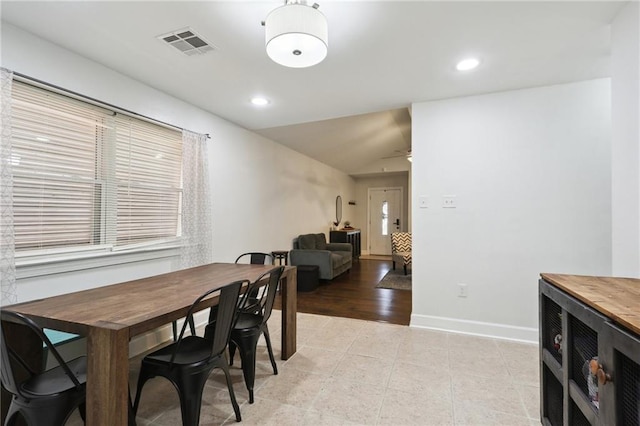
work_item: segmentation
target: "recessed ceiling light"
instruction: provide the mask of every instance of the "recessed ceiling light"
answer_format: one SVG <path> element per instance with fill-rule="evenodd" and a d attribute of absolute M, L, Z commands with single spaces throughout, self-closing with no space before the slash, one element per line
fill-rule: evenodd
<path fill-rule="evenodd" d="M 251 99 L 251 103 L 254 105 L 259 106 L 264 106 L 269 104 L 270 102 L 269 100 L 263 97 L 254 97 Z"/>
<path fill-rule="evenodd" d="M 457 63 L 456 68 L 457 70 L 462 71 L 466 71 L 474 69 L 480 64 L 479 60 L 475 58 L 467 58 Z"/>

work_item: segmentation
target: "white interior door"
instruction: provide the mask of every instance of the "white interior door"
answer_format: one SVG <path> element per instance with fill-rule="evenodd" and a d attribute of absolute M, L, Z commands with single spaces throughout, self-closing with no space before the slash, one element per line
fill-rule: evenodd
<path fill-rule="evenodd" d="M 403 224 L 401 224 L 402 211 L 401 207 L 402 193 L 401 188 L 382 188 L 380 189 L 369 189 L 369 253 L 379 255 L 391 255 L 390 233 L 402 230 Z"/>

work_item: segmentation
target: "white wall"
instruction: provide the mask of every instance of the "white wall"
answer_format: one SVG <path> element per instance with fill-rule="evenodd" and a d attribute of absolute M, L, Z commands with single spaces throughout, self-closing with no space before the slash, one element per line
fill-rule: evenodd
<path fill-rule="evenodd" d="M 413 275 L 414 279 L 412 325 L 535 341 L 537 337 L 538 306 L 537 283 L 541 272 L 606 275 L 611 274 L 611 209 L 610 80 L 601 79 L 584 82 L 417 104 L 413 104 Z M 456 195 L 457 209 L 441 208 L 443 195 Z M 457 297 L 458 283 L 468 284 L 468 298 Z M 417 202 L 419 196 L 428 196 L 428 208 L 421 208 Z"/>
<path fill-rule="evenodd" d="M 612 87 L 612 217 L 613 221 L 612 236 L 612 272 L 614 276 L 640 277 L 640 134 L 639 130 L 640 116 L 639 100 L 640 96 L 639 78 L 640 74 L 640 27 L 639 23 L 640 7 L 639 2 L 629 2 L 612 22 L 612 46 L 611 65 Z"/>
<path fill-rule="evenodd" d="M 328 232 L 328 224 L 335 216 L 335 197 L 340 194 L 346 200 L 355 198 L 355 183 L 349 176 L 204 111 L 14 27 L 3 23 L 2 30 L 2 66 L 14 71 L 177 126 L 212 136 L 210 153 L 211 179 L 213 190 L 213 244 L 215 261 L 233 261 L 238 254 L 247 251 L 266 251 L 288 249 L 294 237 L 301 233 L 312 232 Z M 174 257 L 113 267 L 98 268 L 77 272 L 18 279 L 18 301 L 128 280 L 173 270 L 178 264 Z"/>

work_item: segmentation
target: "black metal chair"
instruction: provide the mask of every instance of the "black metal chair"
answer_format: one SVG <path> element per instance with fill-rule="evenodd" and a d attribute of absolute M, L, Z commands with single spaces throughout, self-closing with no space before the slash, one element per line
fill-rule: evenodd
<path fill-rule="evenodd" d="M 12 398 L 5 422 L 5 426 L 11 426 L 16 424 L 20 414 L 29 426 L 59 426 L 64 424 L 75 409 L 79 408 L 81 418 L 85 420 L 86 380 L 86 356 L 82 356 L 66 362 L 62 357 L 38 324 L 29 318 L 18 313 L 2 310 L 0 320 L 20 324 L 29 328 L 56 359 L 58 366 L 42 372 L 38 372 L 29 367 L 29 362 L 9 347 L 5 334 L 5 328 L 0 325 L 1 369 L 1 379 L 3 387 L 12 394 Z"/>
<path fill-rule="evenodd" d="M 187 319 L 185 317 L 185 323 L 186 321 L 189 325 L 191 334 L 194 335 L 196 334 L 195 328 L 195 324 L 193 318 Z M 172 324 L 173 341 L 176 342 L 178 337 L 177 328 L 177 321 L 173 321 Z"/>
<path fill-rule="evenodd" d="M 244 253 L 237 257 L 234 263 L 237 263 L 247 256 L 249 257 L 249 264 L 274 264 L 274 258 L 271 254 L 267 253 L 257 252 L 248 252 Z"/>
<path fill-rule="evenodd" d="M 211 371 L 215 368 L 220 368 L 224 371 L 231 400 L 237 421 L 241 421 L 240 409 L 236 400 L 229 372 L 229 367 L 224 353 L 229 341 L 230 333 L 238 317 L 237 310 L 241 287 L 245 284 L 249 284 L 248 280 L 232 282 L 219 289 L 210 290 L 195 300 L 187 314 L 187 320 L 192 319 L 195 311 L 200 310 L 201 300 L 218 295 L 219 299 L 214 326 L 207 339 L 193 335 L 184 337 L 188 321 L 185 321 L 177 341 L 148 355 L 143 358 L 137 386 L 137 392 L 133 408 L 134 415 L 137 412 L 143 387 L 147 380 L 157 376 L 165 377 L 174 385 L 178 392 L 181 406 L 182 420 L 184 426 L 194 426 L 199 424 L 203 390 Z"/>
<path fill-rule="evenodd" d="M 245 261 L 248 256 L 249 259 L 249 264 L 254 264 L 275 265 L 275 259 L 273 255 L 268 253 L 258 252 L 248 252 L 244 253 L 237 257 L 234 263 L 238 263 L 241 261 Z M 249 299 L 247 303 L 247 309 L 251 309 L 251 306 L 255 306 L 257 302 L 262 296 L 261 291 L 263 291 L 264 287 L 259 288 L 255 287 L 249 292 Z"/>
<path fill-rule="evenodd" d="M 249 264 L 274 264 L 274 259 L 271 254 L 259 252 L 246 252 L 237 257 L 234 263 L 244 263 L 244 261 L 249 260 Z M 252 306 L 256 305 L 260 297 L 260 293 L 261 289 L 257 287 L 253 287 L 248 294 L 249 300 L 246 301 L 246 309 L 253 310 Z M 217 306 L 213 306 L 210 311 L 208 323 L 214 322 L 216 313 Z M 192 325 L 192 334 L 195 334 L 194 329 Z M 174 328 L 174 342 L 176 333 Z M 175 321 L 174 326 L 175 328 Z"/>
<path fill-rule="evenodd" d="M 265 273 L 255 280 L 248 289 L 248 294 L 256 288 L 264 285 L 266 287 L 257 303 L 250 306 L 251 297 L 246 307 L 240 309 L 238 319 L 231 333 L 231 339 L 229 343 L 230 365 L 232 365 L 236 347 L 240 350 L 243 374 L 246 386 L 249 392 L 249 402 L 254 403 L 254 392 L 256 357 L 256 349 L 260 335 L 264 334 L 271 363 L 274 371 L 274 375 L 278 374 L 277 367 L 273 353 L 267 322 L 271 314 L 279 282 L 285 266 L 279 266 Z M 205 329 L 205 338 L 210 338 L 214 333 L 216 326 L 215 322 L 207 325 Z M 266 286 L 263 282 L 268 279 Z"/>

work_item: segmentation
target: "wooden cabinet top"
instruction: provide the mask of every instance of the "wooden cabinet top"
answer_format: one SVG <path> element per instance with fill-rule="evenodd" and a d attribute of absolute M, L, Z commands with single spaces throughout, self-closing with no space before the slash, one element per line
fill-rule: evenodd
<path fill-rule="evenodd" d="M 626 278 L 571 275 L 543 273 L 540 275 L 544 280 L 566 292 L 619 324 L 640 335 L 640 279 Z"/>
<path fill-rule="evenodd" d="M 341 228 L 343 229 L 335 230 L 330 231 L 333 232 L 344 232 L 348 233 L 355 232 L 360 232 L 360 229 L 358 228 L 353 228 L 347 229 Z"/>

